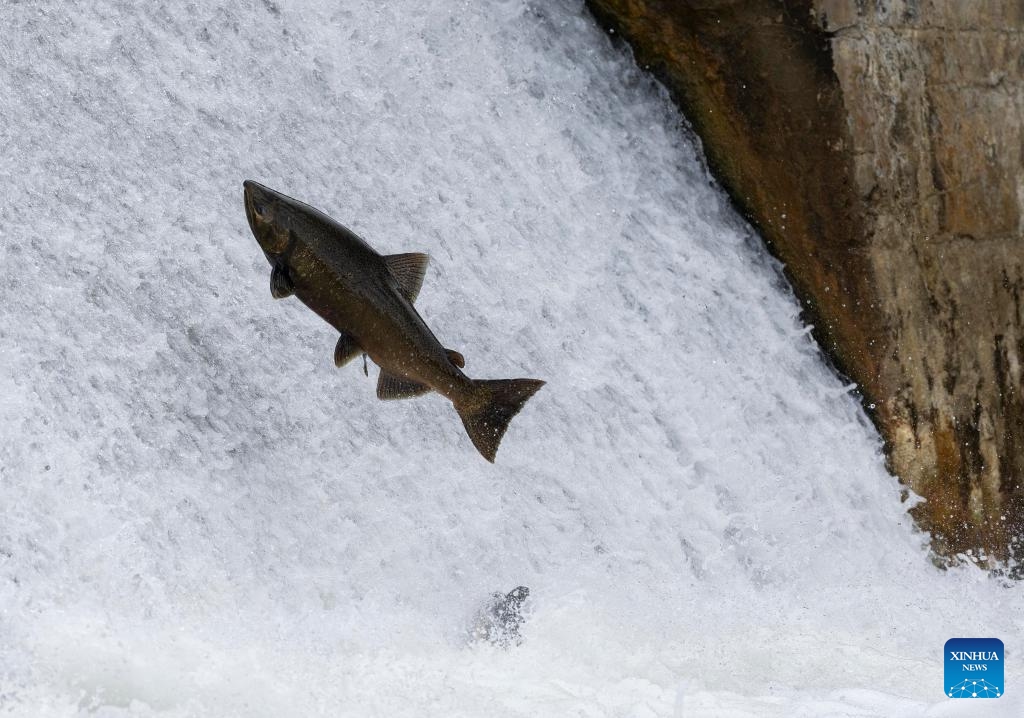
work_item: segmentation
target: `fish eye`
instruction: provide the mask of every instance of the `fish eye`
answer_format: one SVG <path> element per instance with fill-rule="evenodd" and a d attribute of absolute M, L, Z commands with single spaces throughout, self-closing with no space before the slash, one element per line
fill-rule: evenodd
<path fill-rule="evenodd" d="M 253 209 L 255 213 L 259 216 L 265 216 L 266 212 L 266 208 L 264 204 L 259 200 L 255 200 L 252 204 Z"/>

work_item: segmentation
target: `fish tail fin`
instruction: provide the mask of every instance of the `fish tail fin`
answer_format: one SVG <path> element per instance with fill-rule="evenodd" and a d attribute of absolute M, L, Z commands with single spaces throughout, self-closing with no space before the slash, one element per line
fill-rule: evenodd
<path fill-rule="evenodd" d="M 497 449 L 510 421 L 522 408 L 529 399 L 544 385 L 544 381 L 532 379 L 510 379 L 508 380 L 474 380 L 473 384 L 475 389 L 473 401 L 456 406 L 470 439 L 481 454 L 490 462 L 494 462 Z"/>

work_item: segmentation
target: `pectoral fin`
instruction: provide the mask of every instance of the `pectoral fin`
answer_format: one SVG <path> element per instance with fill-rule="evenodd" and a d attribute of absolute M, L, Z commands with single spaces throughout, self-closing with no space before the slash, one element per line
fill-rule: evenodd
<path fill-rule="evenodd" d="M 358 355 L 362 350 L 354 337 L 344 332 L 342 332 L 337 343 L 334 354 L 334 362 L 337 367 L 342 367 Z"/>
<path fill-rule="evenodd" d="M 429 259 L 428 255 L 421 253 L 405 253 L 385 256 L 384 260 L 391 273 L 397 281 L 404 295 L 410 302 L 414 302 L 420 290 Z"/>
<path fill-rule="evenodd" d="M 285 267 L 281 265 L 274 265 L 272 270 L 270 283 L 272 296 L 276 299 L 286 298 L 290 296 L 294 293 L 294 285 Z"/>
<path fill-rule="evenodd" d="M 377 389 L 377 395 L 380 400 L 398 399 L 416 397 L 431 391 L 430 387 L 412 380 L 389 373 L 381 368 Z"/>

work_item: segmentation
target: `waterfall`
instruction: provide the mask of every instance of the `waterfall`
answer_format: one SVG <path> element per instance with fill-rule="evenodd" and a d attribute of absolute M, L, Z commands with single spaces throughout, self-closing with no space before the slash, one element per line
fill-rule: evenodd
<path fill-rule="evenodd" d="M 828 710 L 915 716 L 942 700 L 942 643 L 975 630 L 1021 646 L 1020 592 L 974 569 L 936 570 L 906 511 L 913 500 L 885 470 L 877 434 L 809 337 L 780 268 L 709 176 L 696 142 L 663 91 L 602 33 L 579 2 L 197 0 L 188 5 L 71 0 L 6 4 L 0 60 L 4 83 L 0 224 L 0 711 L 29 716 L 261 716 L 812 715 Z M 359 362 L 333 367 L 336 332 L 295 299 L 271 299 L 268 265 L 246 224 L 241 181 L 250 178 L 311 204 L 355 230 L 380 253 L 427 252 L 432 258 L 416 307 L 444 345 L 463 353 L 471 378 L 538 377 L 548 382 L 512 423 L 493 467 L 476 454 L 449 402 L 438 396 L 380 403 Z M 473 618 L 490 595 L 528 586 L 521 645 L 504 648 L 469 641 Z M 1019 679 L 997 705 L 1019 706 Z M 1024 672 L 1008 661 L 1008 682 Z"/>

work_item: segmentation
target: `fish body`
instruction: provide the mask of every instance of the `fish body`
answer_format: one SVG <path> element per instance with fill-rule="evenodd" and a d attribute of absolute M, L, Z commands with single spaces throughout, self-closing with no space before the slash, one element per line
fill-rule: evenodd
<path fill-rule="evenodd" d="M 334 362 L 340 367 L 363 352 L 381 368 L 377 393 L 381 399 L 407 398 L 435 390 L 450 400 L 459 413 L 473 443 L 485 458 L 492 462 L 509 421 L 545 382 L 532 379 L 474 380 L 463 374 L 464 358 L 456 351 L 444 348 L 413 306 L 427 266 L 427 255 L 417 253 L 381 255 L 356 234 L 317 209 L 249 180 L 243 183 L 246 215 L 251 229 L 271 265 L 271 293 L 279 299 L 293 295 L 340 332 Z"/>

